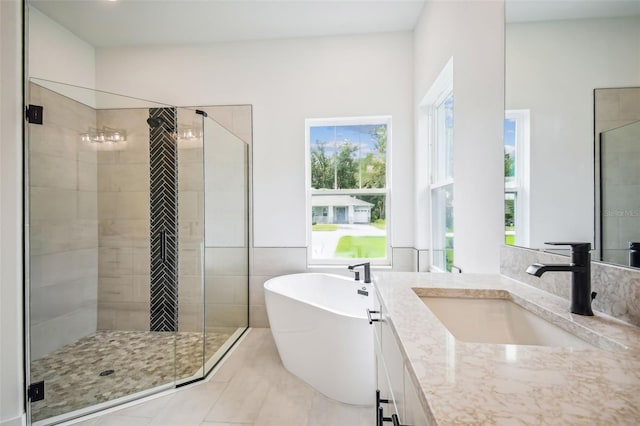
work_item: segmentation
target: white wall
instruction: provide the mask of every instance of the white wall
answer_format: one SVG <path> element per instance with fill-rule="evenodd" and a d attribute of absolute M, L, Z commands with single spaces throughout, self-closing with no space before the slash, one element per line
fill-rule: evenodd
<path fill-rule="evenodd" d="M 428 168 L 425 141 L 419 129 L 419 104 L 448 60 L 453 56 L 454 118 L 454 197 L 455 264 L 465 272 L 499 272 L 499 248 L 503 240 L 503 149 L 502 144 L 504 54 L 503 50 L 504 30 L 504 3 L 500 2 L 427 2 L 414 35 L 414 103 L 416 130 L 416 197 L 419 201 L 415 212 L 418 248 L 424 248 L 428 243 L 428 230 L 429 206 L 424 194 Z"/>
<path fill-rule="evenodd" d="M 22 213 L 21 174 L 21 116 L 22 81 L 21 64 L 21 2 L 16 0 L 2 0 L 0 4 L 0 209 L 0 335 L 2 349 L 0 351 L 0 426 L 15 426 L 24 424 L 23 402 L 22 299 L 22 268 L 21 217 Z"/>
<path fill-rule="evenodd" d="M 28 56 L 28 76 L 43 79 L 90 88 L 95 88 L 95 50 L 92 46 L 61 26 L 33 7 L 29 7 L 28 12 L 29 29 L 28 36 L 29 49 Z M 91 105 L 93 101 L 88 101 L 87 104 Z M 60 89 L 52 87 L 52 90 Z"/>
<path fill-rule="evenodd" d="M 99 89 L 180 105 L 253 104 L 253 119 L 254 246 L 259 247 L 304 247 L 306 243 L 304 120 L 308 118 L 351 116 L 392 115 L 393 121 L 392 165 L 393 169 L 392 222 L 392 245 L 397 246 L 412 246 L 413 199 L 412 128 L 412 41 L 410 32 L 390 34 L 226 43 L 198 46 L 98 49 L 96 56 L 96 82 Z"/>
<path fill-rule="evenodd" d="M 640 86 L 640 18 L 618 18 L 509 24 L 506 31 L 506 109 L 531 109 L 530 153 L 530 247 L 542 247 L 545 241 L 593 241 L 594 230 L 593 157 L 593 88 Z"/>

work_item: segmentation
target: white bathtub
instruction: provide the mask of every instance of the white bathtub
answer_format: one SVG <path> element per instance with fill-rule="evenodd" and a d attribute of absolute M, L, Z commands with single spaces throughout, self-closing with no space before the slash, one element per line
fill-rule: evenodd
<path fill-rule="evenodd" d="M 375 292 L 372 285 L 337 275 L 316 273 L 303 273 L 276 277 L 264 283 L 266 306 L 271 328 L 282 362 L 286 369 L 303 380 L 328 397 L 345 403 L 359 405 L 371 405 L 375 403 L 374 328 L 367 321 L 366 309 L 374 307 Z M 368 296 L 358 294 L 356 290 L 364 288 L 368 291 Z"/>

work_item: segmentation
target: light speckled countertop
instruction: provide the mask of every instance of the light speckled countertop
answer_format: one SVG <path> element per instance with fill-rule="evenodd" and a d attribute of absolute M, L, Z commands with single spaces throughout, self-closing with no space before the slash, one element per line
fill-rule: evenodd
<path fill-rule="evenodd" d="M 373 281 L 394 332 L 415 386 L 428 419 L 439 425 L 467 424 L 486 425 L 640 425 L 640 329 L 597 312 L 593 318 L 569 313 L 567 300 L 500 275 L 375 272 Z M 411 288 L 459 289 L 463 292 L 474 290 L 508 290 L 514 301 L 536 312 L 544 311 L 551 321 L 568 323 L 573 333 L 603 348 L 580 349 L 561 347 L 468 343 L 456 340 L 414 292 Z"/>

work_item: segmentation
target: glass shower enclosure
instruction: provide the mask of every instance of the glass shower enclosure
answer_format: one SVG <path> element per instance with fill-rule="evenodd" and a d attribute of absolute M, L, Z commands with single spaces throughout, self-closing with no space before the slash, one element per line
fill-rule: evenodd
<path fill-rule="evenodd" d="M 32 78 L 27 87 L 27 103 L 32 114 L 25 131 L 25 279 L 27 335 L 27 380 L 32 389 L 44 389 L 43 399 L 30 403 L 29 418 L 33 424 L 53 424 L 204 378 L 248 327 L 249 167 L 247 143 L 208 116 L 207 109 L 183 108 Z"/>

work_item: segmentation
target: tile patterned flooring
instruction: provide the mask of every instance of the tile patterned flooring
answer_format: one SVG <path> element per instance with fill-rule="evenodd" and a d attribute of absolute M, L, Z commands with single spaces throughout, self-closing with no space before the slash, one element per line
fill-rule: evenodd
<path fill-rule="evenodd" d="M 132 426 L 153 425 L 176 426 L 370 426 L 375 424 L 374 407 L 359 407 L 336 402 L 326 397 L 284 369 L 276 349 L 270 330 L 266 327 L 249 330 L 237 347 L 207 380 L 175 390 L 165 395 L 94 417 L 74 422 L 78 426 Z"/>
<path fill-rule="evenodd" d="M 201 333 L 187 332 L 174 333 L 135 331 L 98 331 L 39 359 L 31 362 L 32 382 L 45 381 L 46 399 L 32 404 L 32 420 L 37 421 L 149 389 L 193 376 L 202 366 L 204 357 Z M 208 357 L 215 353 L 236 329 L 232 328 L 220 328 L 207 334 L 205 351 Z M 114 370 L 113 374 L 105 376 L 99 374 L 106 370 Z"/>

